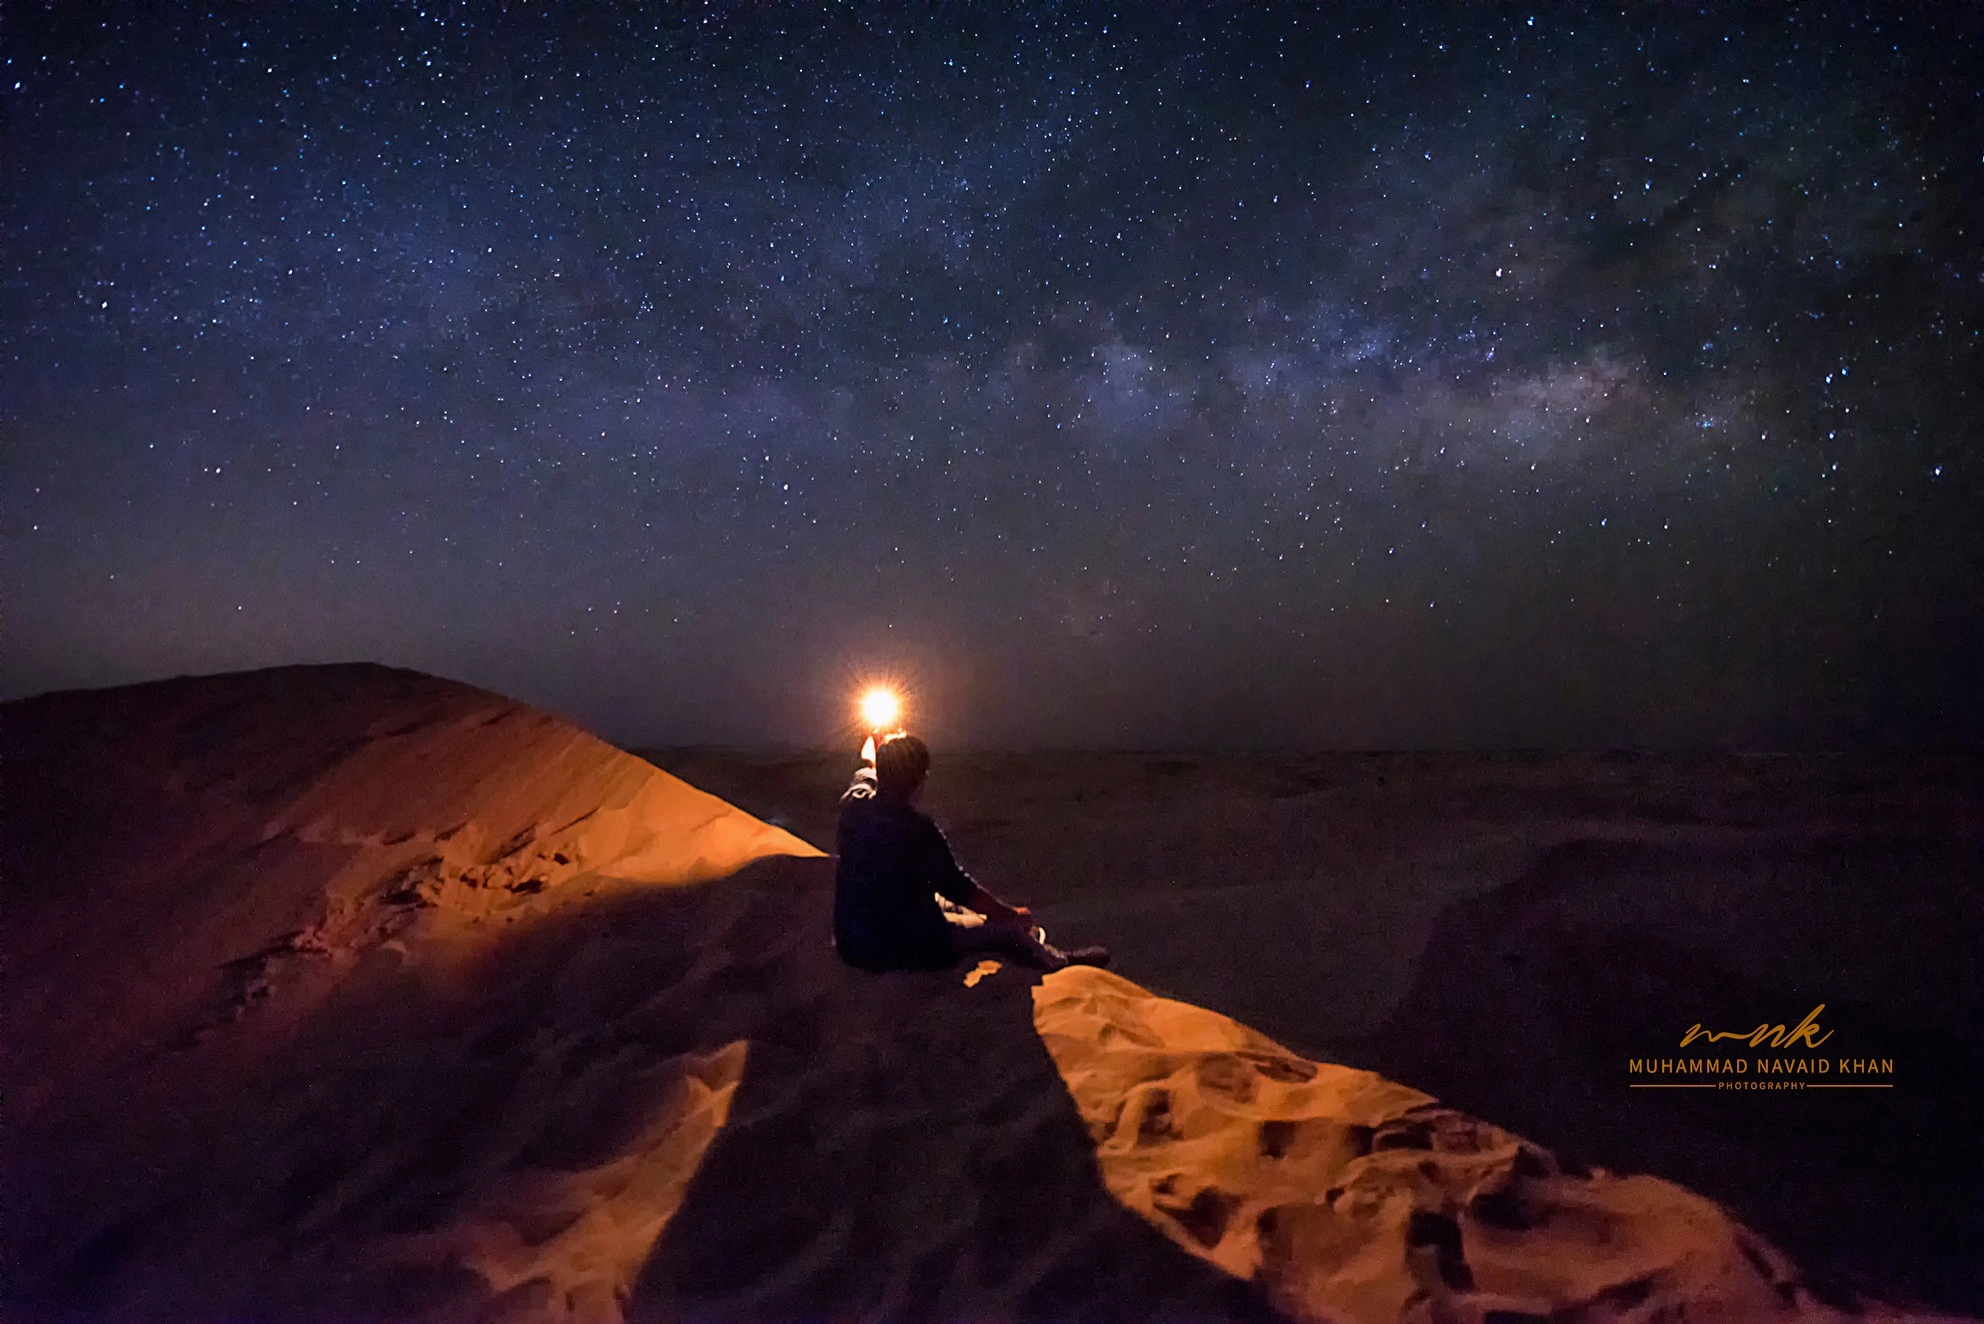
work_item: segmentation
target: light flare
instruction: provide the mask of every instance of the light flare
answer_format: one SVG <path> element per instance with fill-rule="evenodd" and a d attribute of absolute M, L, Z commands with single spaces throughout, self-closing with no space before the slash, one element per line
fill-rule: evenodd
<path fill-rule="evenodd" d="M 863 723 L 870 731 L 894 730 L 902 714 L 902 699 L 894 690 L 881 686 L 873 686 L 860 696 L 859 707 Z"/>

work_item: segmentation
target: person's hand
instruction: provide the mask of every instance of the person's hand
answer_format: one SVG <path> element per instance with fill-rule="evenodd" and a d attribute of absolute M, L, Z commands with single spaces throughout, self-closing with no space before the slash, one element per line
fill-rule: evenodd
<path fill-rule="evenodd" d="M 876 756 L 876 741 L 872 734 L 865 740 L 861 753 L 861 757 L 864 763 L 874 764 Z"/>

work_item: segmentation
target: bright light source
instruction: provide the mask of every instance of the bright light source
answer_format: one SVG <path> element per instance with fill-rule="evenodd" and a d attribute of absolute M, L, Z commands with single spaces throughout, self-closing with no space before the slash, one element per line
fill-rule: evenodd
<path fill-rule="evenodd" d="M 860 698 L 860 709 L 864 725 L 871 730 L 893 729 L 898 721 L 901 713 L 901 703 L 898 695 L 893 691 L 883 687 L 874 687 L 865 692 Z"/>

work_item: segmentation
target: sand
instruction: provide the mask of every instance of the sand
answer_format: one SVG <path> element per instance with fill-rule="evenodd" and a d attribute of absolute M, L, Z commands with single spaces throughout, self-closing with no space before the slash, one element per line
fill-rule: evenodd
<path fill-rule="evenodd" d="M 1134 864 L 1122 822 L 1078 842 L 1100 879 L 1084 892 L 1079 853 L 1045 902 L 1056 938 L 1127 935 L 1124 972 L 1038 975 L 1004 965 L 874 977 L 841 967 L 826 940 L 833 864 L 815 846 L 832 801 L 754 816 L 543 713 L 461 685 L 377 667 L 283 668 L 5 704 L 0 1139 L 0 1313 L 11 1320 L 1058 1318 L 1436 1320 L 1893 1317 L 1890 1310 L 1818 1280 L 1712 1200 L 1659 1177 L 1589 1169 L 1355 1064 L 1312 1060 L 1221 1012 L 1165 996 L 1212 970 L 1202 949 L 1168 973 L 1143 945 L 1167 914 Z M 1437 943 L 1458 902 L 1452 895 L 1382 907 L 1375 946 Z M 1426 988 L 1408 968 L 1331 1024 L 1369 1037 Z M 1269 1010 L 1313 1004 L 1332 986 L 1258 961 L 1251 976 Z M 1292 874 L 1246 876 L 1267 850 L 1303 856 L 1294 838 L 1230 858 L 1231 888 L 1289 884 Z"/>
<path fill-rule="evenodd" d="M 1293 1318 L 1359 1320 L 1610 1319 L 1670 1315 L 1698 1320 L 1827 1319 L 1844 1317 L 1815 1299 L 1788 1260 L 1705 1198 L 1653 1177 L 1565 1169 L 1550 1152 L 1373 1073 L 1306 1060 L 1218 1013 L 1159 997 L 1107 972 L 1072 970 L 1048 978 L 1036 992 L 1036 1020 L 1090 1128 L 1109 1190 L 1188 1250 L 1265 1289 L 1270 1300 Z"/>

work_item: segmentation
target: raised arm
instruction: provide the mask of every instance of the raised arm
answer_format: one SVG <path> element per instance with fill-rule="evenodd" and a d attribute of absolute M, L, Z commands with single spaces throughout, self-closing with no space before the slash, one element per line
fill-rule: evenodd
<path fill-rule="evenodd" d="M 875 762 L 875 740 L 871 735 L 864 744 L 861 753 L 862 763 L 855 771 L 848 787 L 843 793 L 842 800 L 871 798 L 878 793 L 878 778 Z"/>

